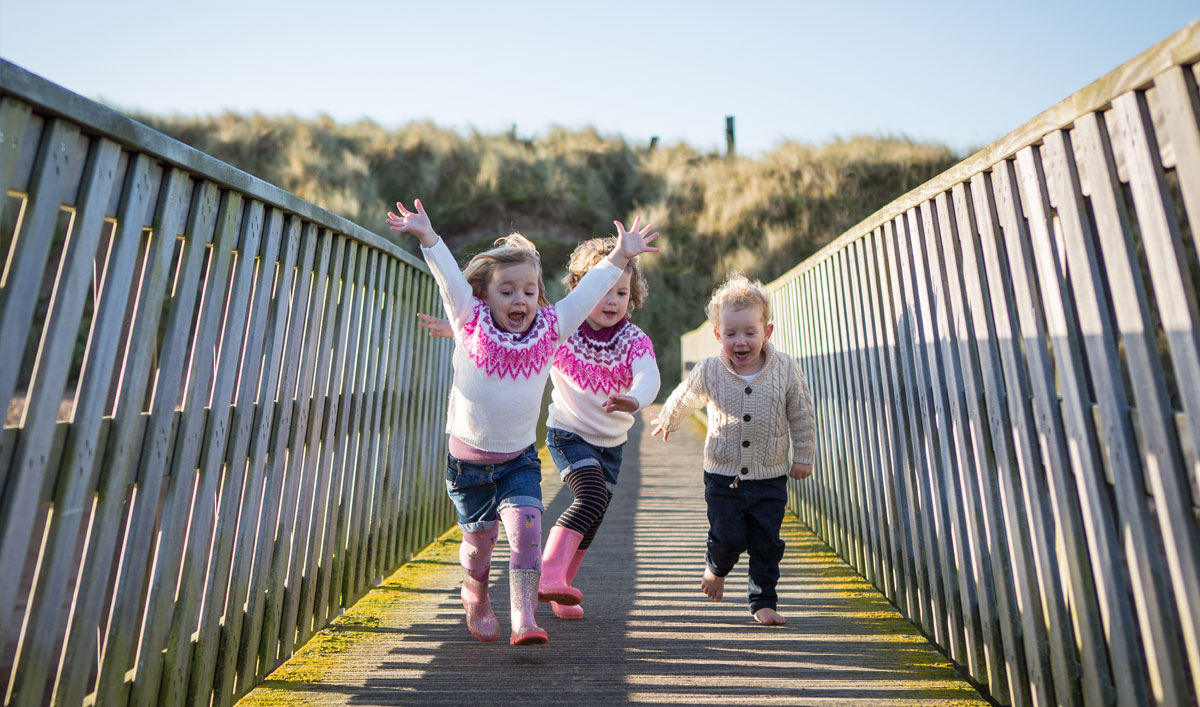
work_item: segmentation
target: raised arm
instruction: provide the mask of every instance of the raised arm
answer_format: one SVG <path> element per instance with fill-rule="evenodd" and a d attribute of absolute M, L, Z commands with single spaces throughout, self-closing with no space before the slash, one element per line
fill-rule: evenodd
<path fill-rule="evenodd" d="M 639 230 L 640 217 L 636 217 L 633 228 L 627 231 L 620 221 L 613 221 L 619 234 L 616 248 L 586 273 L 573 290 L 555 305 L 561 326 L 562 341 L 582 323 L 590 311 L 619 278 L 631 259 L 641 254 L 659 252 L 660 249 L 647 245 L 659 236 L 659 232 L 651 232 L 652 227 L 648 225 Z"/>
<path fill-rule="evenodd" d="M 458 327 L 464 317 L 470 313 L 474 304 L 474 298 L 471 286 L 466 280 L 445 243 L 434 230 L 421 202 L 418 198 L 414 203 L 415 212 L 407 210 L 401 202 L 396 202 L 397 212 L 388 212 L 387 223 L 393 231 L 410 233 L 417 237 L 421 245 L 421 252 L 438 284 L 444 306 L 453 324 Z"/>

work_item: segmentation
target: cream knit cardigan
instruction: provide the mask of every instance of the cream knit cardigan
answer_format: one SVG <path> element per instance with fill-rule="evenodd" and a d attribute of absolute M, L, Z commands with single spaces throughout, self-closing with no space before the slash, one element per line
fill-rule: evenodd
<path fill-rule="evenodd" d="M 749 383 L 735 373 L 723 354 L 701 360 L 672 393 L 660 412 L 657 423 L 665 430 L 673 432 L 690 413 L 707 404 L 708 429 L 704 452 L 704 469 L 709 472 L 749 480 L 762 480 L 788 474 L 792 462 L 812 464 L 815 458 L 815 419 L 811 393 L 801 367 L 792 357 L 778 351 L 768 343 L 763 344 L 767 360 L 756 378 Z"/>

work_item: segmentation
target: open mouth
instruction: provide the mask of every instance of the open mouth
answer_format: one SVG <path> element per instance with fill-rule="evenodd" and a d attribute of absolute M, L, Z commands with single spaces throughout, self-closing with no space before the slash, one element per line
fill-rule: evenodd
<path fill-rule="evenodd" d="M 523 312 L 511 312 L 507 315 L 506 320 L 510 329 L 517 330 L 521 330 L 524 328 L 526 320 L 526 314 Z"/>

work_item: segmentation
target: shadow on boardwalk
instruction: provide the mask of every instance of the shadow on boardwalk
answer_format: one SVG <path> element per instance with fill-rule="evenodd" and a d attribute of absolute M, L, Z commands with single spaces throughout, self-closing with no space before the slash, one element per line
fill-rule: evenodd
<path fill-rule="evenodd" d="M 724 602 L 710 602 L 699 591 L 707 526 L 700 473 L 703 429 L 689 424 L 665 445 L 645 432 L 651 415 L 645 412 L 627 444 L 621 481 L 603 525 L 575 583 L 584 593 L 585 619 L 563 622 L 541 604 L 538 621 L 551 635 L 548 645 L 515 648 L 507 645 L 507 547 L 502 538 L 493 562 L 492 598 L 504 631 L 498 643 L 480 644 L 466 631 L 458 590 L 458 531 L 451 531 L 383 583 L 267 678 L 242 704 L 600 704 L 633 703 L 750 704 L 986 704 L 939 653 L 881 596 L 793 517 L 785 521 L 786 554 L 780 586 L 780 610 L 790 621 L 783 628 L 756 625 L 746 607 L 744 560 L 728 578 Z M 549 502 L 544 531 L 569 503 L 569 493 L 547 465 L 543 490 Z"/>

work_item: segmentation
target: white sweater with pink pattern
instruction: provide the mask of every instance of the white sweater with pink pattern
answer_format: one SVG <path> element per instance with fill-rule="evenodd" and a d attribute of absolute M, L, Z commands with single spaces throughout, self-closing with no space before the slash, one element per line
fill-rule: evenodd
<path fill-rule="evenodd" d="M 605 412 L 603 405 L 611 395 L 627 395 L 636 399 L 640 409 L 651 403 L 659 391 L 660 377 L 651 340 L 640 328 L 625 320 L 604 330 L 592 330 L 587 323 L 581 324 L 557 351 L 551 376 L 553 383 L 552 402 L 549 408 L 547 426 L 577 433 L 588 442 L 601 447 L 613 447 L 626 442 L 628 432 L 634 421 L 633 415 L 624 411 Z"/>
<path fill-rule="evenodd" d="M 504 331 L 495 325 L 487 303 L 475 296 L 447 246 L 439 239 L 432 247 L 420 249 L 438 284 L 442 300 L 454 333 L 455 345 L 452 361 L 454 374 L 448 405 L 446 431 L 463 442 L 483 451 L 502 453 L 520 451 L 535 441 L 542 396 L 556 350 L 583 321 L 594 306 L 624 272 L 606 259 L 593 267 L 567 296 L 555 304 L 539 309 L 529 330 L 519 334 Z"/>

